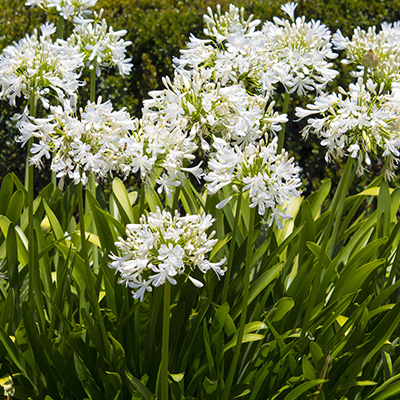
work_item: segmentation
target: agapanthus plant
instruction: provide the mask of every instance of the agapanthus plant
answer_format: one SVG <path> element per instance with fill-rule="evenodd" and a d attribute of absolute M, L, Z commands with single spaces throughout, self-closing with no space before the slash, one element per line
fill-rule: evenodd
<path fill-rule="evenodd" d="M 386 90 L 390 90 L 392 82 L 399 82 L 400 62 L 400 21 L 393 24 L 382 23 L 381 29 L 378 33 L 376 26 L 369 27 L 366 31 L 359 27 L 355 28 L 351 38 L 344 37 L 340 30 L 336 32 L 332 41 L 336 49 L 340 50 L 344 50 L 346 58 L 341 61 L 346 64 L 355 64 L 357 70 L 350 73 L 356 77 L 365 75 L 369 77 L 379 84 L 384 83 Z"/>
<path fill-rule="evenodd" d="M 101 67 L 117 66 L 121 76 L 125 76 L 129 74 L 132 67 L 131 59 L 126 57 L 126 48 L 132 43 L 129 41 L 125 41 L 121 38 L 128 32 L 125 30 L 114 31 L 113 28 L 108 26 L 106 20 L 101 18 L 101 11 L 100 14 L 95 13 L 95 19 L 75 19 L 75 28 L 72 35 L 68 39 L 68 43 L 72 46 L 78 46 L 84 57 L 84 62 L 87 67 L 94 68 L 96 72 L 96 76 L 99 76 L 101 72 Z"/>
<path fill-rule="evenodd" d="M 385 173 L 387 178 L 392 177 L 399 160 L 400 137 L 398 105 L 398 95 L 396 91 L 391 96 L 383 95 L 384 83 L 378 84 L 369 79 L 364 83 L 363 78 L 358 78 L 357 83 L 349 85 L 349 91 L 345 92 L 341 87 L 338 93 L 332 93 L 317 97 L 313 103 L 307 105 L 307 109 L 297 108 L 296 115 L 300 118 L 306 118 L 316 114 L 316 117 L 307 119 L 308 123 L 303 130 L 303 136 L 307 137 L 310 132 L 321 138 L 321 145 L 326 147 L 326 161 L 332 161 L 346 156 L 356 159 L 358 165 L 357 172 L 362 175 L 366 167 L 371 166 L 371 158 L 377 158 L 379 150 L 383 151 L 382 157 L 386 158 Z"/>
<path fill-rule="evenodd" d="M 28 6 L 38 6 L 48 12 L 58 14 L 65 19 L 72 19 L 75 17 L 79 17 L 81 18 L 91 13 L 90 8 L 95 6 L 98 0 L 27 0 L 25 4 Z"/>
<path fill-rule="evenodd" d="M 18 139 L 23 145 L 32 138 L 37 139 L 31 150 L 30 164 L 34 165 L 40 169 L 43 165 L 45 160 L 52 154 L 51 169 L 60 180 L 60 184 L 62 188 L 65 178 L 72 179 L 75 184 L 82 183 L 85 187 L 90 173 L 103 178 L 111 171 L 118 169 L 120 155 L 129 135 L 129 130 L 135 128 L 135 123 L 125 110 L 113 111 L 111 102 L 102 103 L 101 96 L 96 103 L 89 102 L 85 109 L 79 109 L 79 117 L 69 102 L 65 101 L 62 105 L 51 107 L 49 115 L 45 118 L 37 118 L 30 121 L 22 121 L 19 127 L 21 134 Z"/>
<path fill-rule="evenodd" d="M 196 269 L 204 274 L 213 269 L 218 277 L 223 276 L 225 259 L 213 263 L 207 259 L 207 255 L 219 240 L 213 238 L 216 232 L 206 233 L 214 221 L 211 215 L 192 215 L 180 216 L 177 211 L 173 216 L 170 212 L 157 208 L 156 212 L 141 216 L 139 224 L 131 224 L 126 227 L 126 239 L 120 237 L 115 244 L 120 250 L 122 255 L 118 256 L 111 253 L 110 257 L 113 261 L 109 263 L 110 268 L 115 269 L 120 275 L 119 281 L 132 289 L 133 298 L 143 300 L 146 291 L 152 291 L 152 287 L 158 287 L 168 282 L 175 285 L 180 274 L 186 277 L 196 286 L 200 288 L 204 284 L 189 274 Z"/>
<path fill-rule="evenodd" d="M 18 42 L 5 48 L 0 56 L 0 97 L 8 101 L 12 106 L 16 106 L 16 99 L 22 96 L 26 99 L 33 97 L 42 101 L 44 107 L 48 108 L 50 102 L 49 97 L 53 96 L 61 100 L 66 97 L 74 96 L 75 92 L 82 83 L 79 81 L 80 71 L 83 66 L 83 57 L 78 47 L 69 45 L 64 41 L 58 39 L 53 42 L 51 37 L 56 31 L 54 24 L 45 23 L 41 28 L 40 33 L 35 29 L 32 36 L 27 36 Z"/>

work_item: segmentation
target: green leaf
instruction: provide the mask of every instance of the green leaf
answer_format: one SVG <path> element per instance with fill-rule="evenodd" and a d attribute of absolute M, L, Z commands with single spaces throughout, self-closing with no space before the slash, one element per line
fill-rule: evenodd
<path fill-rule="evenodd" d="M 19 220 L 22 214 L 22 210 L 24 206 L 24 194 L 22 190 L 17 190 L 12 196 L 9 202 L 7 210 L 6 215 L 12 222 L 17 223 Z"/>
<path fill-rule="evenodd" d="M 356 385 L 359 386 L 375 386 L 377 383 L 373 381 L 365 380 L 367 381 L 362 380 L 364 381 L 356 381 Z"/>
<path fill-rule="evenodd" d="M 12 174 L 8 174 L 3 178 L 0 190 L 0 213 L 1 215 L 5 215 L 8 207 L 9 206 L 9 202 L 12 195 L 14 185 L 13 182 L 13 178 Z"/>
<path fill-rule="evenodd" d="M 8 229 L 6 246 L 7 252 L 7 267 L 10 286 L 14 288 L 19 296 L 19 282 L 18 259 L 18 249 L 17 242 L 14 225 L 11 223 Z M 19 303 L 19 299 L 16 299 L 18 305 Z"/>
<path fill-rule="evenodd" d="M 252 386 L 249 384 L 242 383 L 242 384 L 233 385 L 231 391 L 231 397 L 234 399 L 239 398 L 251 393 L 252 389 Z"/>
<path fill-rule="evenodd" d="M 68 358 L 66 354 L 62 354 L 46 337 L 42 336 L 40 338 L 42 348 L 50 358 L 58 377 L 59 381 L 64 383 L 74 395 L 76 398 L 81 399 L 85 398 L 85 393 L 82 385 L 75 373 L 74 367 L 67 363 Z"/>
<path fill-rule="evenodd" d="M 184 377 L 185 373 L 183 371 L 182 373 L 174 374 L 170 374 L 170 375 L 174 381 L 178 383 L 182 381 Z"/>
<path fill-rule="evenodd" d="M 198 214 L 201 212 L 196 199 L 194 196 L 192 187 L 188 184 L 188 180 L 187 179 L 183 185 L 182 184 L 181 191 L 181 200 L 184 207 L 187 213 L 192 214 Z"/>
<path fill-rule="evenodd" d="M 131 203 L 125 186 L 119 178 L 114 178 L 112 185 L 113 194 L 115 195 L 115 200 L 123 220 L 125 224 L 132 223 L 134 222 L 134 217 Z"/>
<path fill-rule="evenodd" d="M 230 238 L 230 234 L 226 234 L 225 236 L 218 240 L 218 241 L 211 251 L 209 256 L 209 260 L 212 261 L 214 257 L 218 252 L 220 249 L 224 247 L 227 242 L 229 242 Z"/>
<path fill-rule="evenodd" d="M 364 282 L 371 273 L 387 261 L 384 259 L 380 259 L 378 260 L 372 261 L 356 269 L 356 270 L 348 268 L 339 280 L 336 285 L 330 301 L 334 301 L 343 296 L 347 294 L 355 292 L 360 289 Z"/>
<path fill-rule="evenodd" d="M 317 370 L 318 371 L 322 371 L 323 368 L 325 363 L 325 357 L 321 349 L 318 345 L 318 344 L 311 340 L 310 345 L 310 350 L 313 362 Z"/>
<path fill-rule="evenodd" d="M 152 394 L 151 393 L 142 382 L 135 377 L 127 370 L 125 370 L 125 374 L 127 378 L 129 383 L 142 395 L 145 400 L 153 400 L 154 398 Z"/>
<path fill-rule="evenodd" d="M 113 392 L 117 392 L 121 390 L 122 388 L 122 379 L 120 375 L 116 372 L 109 371 L 105 371 L 105 372 L 107 376 L 107 383 L 111 383 L 112 388 Z M 107 385 L 108 387 L 110 386 L 108 385 Z"/>
<path fill-rule="evenodd" d="M 27 302 L 22 302 L 22 312 L 25 330 L 29 344 L 39 371 L 45 371 L 44 377 L 46 384 L 47 391 L 55 397 L 58 393 L 57 384 L 56 386 L 57 379 L 55 376 L 50 357 L 43 349 L 38 328 L 33 316 L 34 314 L 29 306 Z"/>
<path fill-rule="evenodd" d="M 390 196 L 388 183 L 384 180 L 381 185 L 379 192 L 377 210 L 377 222 L 376 229 L 379 237 L 391 235 L 390 234 L 391 205 Z"/>
<path fill-rule="evenodd" d="M 329 192 L 331 188 L 331 182 L 329 179 L 324 181 L 318 191 L 309 196 L 307 200 L 308 200 L 310 204 L 313 217 L 315 219 L 320 211 L 321 208 L 324 201 L 329 193 Z"/>
<path fill-rule="evenodd" d="M 226 322 L 226 320 L 228 317 L 230 308 L 228 303 L 225 303 L 221 306 L 220 306 L 216 312 L 212 322 L 212 331 L 213 333 L 221 331 L 224 327 Z"/>
<path fill-rule="evenodd" d="M 382 347 L 384 343 L 388 340 L 395 329 L 397 328 L 400 321 L 400 302 L 397 302 L 395 306 L 389 311 L 386 314 L 379 322 L 368 337 L 364 345 L 359 348 L 355 356 L 361 356 L 362 353 L 364 357 L 363 362 L 364 367 L 371 359 Z"/>
<path fill-rule="evenodd" d="M 251 284 L 249 292 L 249 297 L 248 304 L 255 300 L 260 293 L 274 280 L 281 271 L 284 266 L 283 261 L 265 272 L 253 283 Z M 241 303 L 242 302 L 238 301 L 233 309 L 231 313 L 233 320 L 237 318 L 240 313 L 241 307 Z"/>
<path fill-rule="evenodd" d="M 285 400 L 297 400 L 306 392 L 312 388 L 323 383 L 328 381 L 321 379 L 316 379 L 311 381 L 305 382 L 301 384 L 291 391 L 284 399 Z"/>
<path fill-rule="evenodd" d="M 204 319 L 203 324 L 203 337 L 205 354 L 207 362 L 209 372 L 211 376 L 214 380 L 216 378 L 216 374 L 215 365 L 212 354 L 209 333 L 208 333 L 206 321 Z"/>
<path fill-rule="evenodd" d="M 265 335 L 261 334 L 254 334 L 250 333 L 248 334 L 244 334 L 243 336 L 242 343 L 247 343 L 257 341 L 264 339 Z M 227 343 L 224 347 L 224 352 L 236 346 L 237 340 L 237 335 L 234 339 Z"/>
<path fill-rule="evenodd" d="M 6 216 L 0 215 L 0 228 L 4 236 L 7 237 L 7 233 L 10 225 L 12 223 Z"/>
<path fill-rule="evenodd" d="M 382 385 L 375 389 L 373 393 L 366 399 L 370 400 L 380 400 L 393 399 L 393 400 L 398 398 L 400 394 L 400 374 L 396 374 L 383 383 Z"/>
<path fill-rule="evenodd" d="M 112 348 L 112 356 L 113 364 L 117 371 L 121 374 L 126 368 L 125 351 L 122 345 L 114 338 L 110 332 L 108 332 L 108 336 L 111 342 Z"/>
<path fill-rule="evenodd" d="M 104 249 L 115 252 L 115 247 L 114 243 L 117 238 L 110 226 L 110 223 L 117 228 L 120 235 L 124 235 L 125 229 L 118 221 L 106 212 L 100 208 L 98 203 L 91 193 L 87 191 L 87 197 L 89 201 L 93 216 L 96 226 L 98 236 L 101 244 Z"/>
<path fill-rule="evenodd" d="M 146 185 L 145 193 L 145 197 L 148 205 L 149 205 L 150 211 L 155 212 L 157 207 L 161 210 L 164 208 L 157 194 L 152 186 Z"/>
<path fill-rule="evenodd" d="M 47 203 L 46 200 L 43 200 L 44 207 L 51 226 L 55 237 L 57 241 L 63 241 L 64 239 L 64 232 L 56 216 Z"/>
<path fill-rule="evenodd" d="M 302 358 L 302 369 L 304 377 L 308 380 L 318 379 L 317 378 L 317 373 L 315 370 L 315 369 L 309 359 L 304 355 Z"/>
<path fill-rule="evenodd" d="M 26 379 L 31 383 L 35 390 L 37 390 L 38 378 L 37 374 L 34 370 L 33 367 L 28 364 L 24 358 L 24 357 L 16 345 L 10 338 L 8 334 L 6 333 L 2 327 L 0 327 L 0 340 L 6 350 L 8 357 L 15 363 L 18 368 L 23 374 Z"/>
<path fill-rule="evenodd" d="M 373 187 L 366 189 L 355 196 L 378 196 L 380 191 L 380 187 Z M 392 193 L 394 189 L 390 189 L 389 187 L 389 192 Z"/>
<path fill-rule="evenodd" d="M 282 297 L 282 298 L 278 300 L 278 301 L 268 313 L 268 317 L 271 322 L 276 322 L 281 320 L 294 306 L 294 301 L 292 298 L 288 297 Z"/>
<path fill-rule="evenodd" d="M 391 206 L 391 213 L 390 220 L 393 222 L 397 222 L 397 220 L 396 215 L 400 205 L 400 189 L 398 186 L 391 195 L 391 202 L 390 200 Z"/>

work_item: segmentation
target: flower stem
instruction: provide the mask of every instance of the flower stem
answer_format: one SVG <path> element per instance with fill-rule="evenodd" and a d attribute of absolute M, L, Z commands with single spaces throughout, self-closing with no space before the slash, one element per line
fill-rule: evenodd
<path fill-rule="evenodd" d="M 139 213 L 140 216 L 144 214 L 145 196 L 145 184 L 142 180 L 141 184 L 140 195 Z"/>
<path fill-rule="evenodd" d="M 59 15 L 57 23 L 57 36 L 59 39 L 63 39 L 64 35 L 64 18 L 60 15 Z M 51 181 L 53 184 L 54 188 L 56 188 L 57 182 L 56 174 L 52 169 L 51 174 Z"/>
<path fill-rule="evenodd" d="M 160 375 L 161 381 L 161 400 L 168 400 L 169 393 L 168 392 L 168 375 L 169 341 L 169 335 L 170 313 L 170 303 L 171 289 L 170 284 L 167 279 L 164 286 L 164 294 L 163 317 L 163 322 L 162 343 L 161 366 L 161 371 Z"/>
<path fill-rule="evenodd" d="M 57 37 L 61 39 L 63 39 L 64 33 L 64 18 L 60 15 L 58 19 L 57 26 Z"/>
<path fill-rule="evenodd" d="M 33 166 L 29 164 L 29 160 L 33 143 L 33 136 L 28 143 L 25 176 L 25 187 L 28 193 L 28 248 L 29 290 L 28 294 L 29 302 L 32 303 L 35 289 L 36 275 L 40 272 L 35 271 L 34 264 L 34 236 L 33 213 L 33 204 L 34 196 L 33 189 L 34 185 Z M 30 116 L 35 118 L 36 114 L 36 100 L 33 94 L 30 99 Z"/>
<path fill-rule="evenodd" d="M 104 351 L 107 351 L 108 345 L 108 339 L 107 332 L 105 327 L 104 320 L 101 314 L 100 308 L 98 302 L 98 297 L 95 291 L 95 278 L 90 268 L 88 255 L 86 233 L 84 218 L 85 216 L 83 200 L 84 194 L 84 189 L 80 181 L 77 186 L 78 196 L 78 204 L 79 220 L 81 243 L 81 250 L 80 254 L 83 260 L 85 268 L 85 283 L 88 293 L 89 298 L 91 301 L 95 316 L 97 317 L 98 322 L 102 336 L 102 339 L 104 347 Z"/>
<path fill-rule="evenodd" d="M 282 150 L 284 146 L 284 142 L 286 126 L 286 123 L 284 123 L 283 125 L 282 123 L 282 128 L 280 132 L 279 133 L 279 138 L 278 145 L 277 154 L 281 153 Z M 290 98 L 290 94 L 286 91 L 285 90 L 284 101 L 283 110 L 282 112 L 283 114 L 287 114 L 289 105 Z"/>
<path fill-rule="evenodd" d="M 177 187 L 175 190 L 174 195 L 172 207 L 172 212 L 176 212 L 174 211 L 177 210 L 178 203 L 179 201 L 179 197 L 181 189 L 181 187 Z"/>
<path fill-rule="evenodd" d="M 329 241 L 328 252 L 328 256 L 332 258 L 335 247 L 337 243 L 337 238 L 344 209 L 345 198 L 347 194 L 355 175 L 354 161 L 355 161 L 352 157 L 348 157 L 344 172 L 339 183 L 337 191 L 332 202 L 332 210 L 331 214 L 333 231 Z M 333 221 L 336 216 L 336 219 L 333 226 Z M 324 238 L 327 242 L 329 240 Z"/>
<path fill-rule="evenodd" d="M 368 68 L 364 66 L 363 82 L 365 86 L 366 85 L 368 77 Z"/>
<path fill-rule="evenodd" d="M 90 101 L 95 103 L 96 79 L 95 68 L 90 71 Z M 87 190 L 92 194 L 95 199 L 96 197 L 96 179 L 94 174 L 91 174 L 88 179 Z M 96 245 L 89 245 L 92 250 L 93 269 L 97 269 L 99 265 L 99 250 Z M 96 227 L 93 221 L 89 227 L 94 234 L 98 234 L 97 233 Z M 87 200 L 86 205 L 86 212 L 90 211 L 89 203 Z"/>
<path fill-rule="evenodd" d="M 79 222 L 80 226 L 81 246 L 81 255 L 83 259 L 85 264 L 88 266 L 88 256 L 86 244 L 86 233 L 84 219 L 83 193 L 84 188 L 83 190 L 82 184 L 80 181 L 77 186 L 78 196 L 78 202 Z"/>
<path fill-rule="evenodd" d="M 250 215 L 249 228 L 247 242 L 245 268 L 243 280 L 242 307 L 236 346 L 235 347 L 232 362 L 230 367 L 222 400 L 228 400 L 236 369 L 239 360 L 240 354 L 247 314 L 247 306 L 249 295 L 249 288 L 251 264 L 251 259 L 253 247 L 253 233 L 256 208 L 250 208 Z"/>
<path fill-rule="evenodd" d="M 240 216 L 241 214 L 242 192 L 240 193 L 237 200 L 235 217 L 232 234 L 229 253 L 227 268 L 226 273 L 224 279 L 224 284 L 222 298 L 222 304 L 224 304 L 227 300 L 228 288 L 230 283 L 230 279 L 233 261 L 236 244 L 237 233 Z"/>
<path fill-rule="evenodd" d="M 95 102 L 96 96 L 96 67 L 97 66 L 93 65 L 93 69 L 90 69 L 90 100 L 91 102 Z"/>

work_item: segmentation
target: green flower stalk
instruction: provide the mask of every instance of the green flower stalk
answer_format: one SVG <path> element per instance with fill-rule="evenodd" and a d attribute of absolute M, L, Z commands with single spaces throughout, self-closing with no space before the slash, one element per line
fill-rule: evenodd
<path fill-rule="evenodd" d="M 250 212 L 249 225 L 249 229 L 247 238 L 246 255 L 245 267 L 243 279 L 242 306 L 236 344 L 232 361 L 226 382 L 222 400 L 228 400 L 230 395 L 231 388 L 236 371 L 241 349 L 247 315 L 247 306 L 249 295 L 251 263 L 251 258 L 253 251 L 253 229 L 255 221 L 255 210 L 253 207 Z"/>
<path fill-rule="evenodd" d="M 176 210 L 174 215 L 166 211 L 157 208 L 157 212 L 141 216 L 139 224 L 131 224 L 126 227 L 127 239 L 120 238 L 115 244 L 121 251 L 121 256 L 110 254 L 111 261 L 108 265 L 121 275 L 119 281 L 132 289 L 133 298 L 143 300 L 146 292 L 150 292 L 157 287 L 164 285 L 162 356 L 160 371 L 160 391 L 162 400 L 168 400 L 168 358 L 171 285 L 176 285 L 178 276 L 184 276 L 188 279 L 197 287 L 202 287 L 204 284 L 190 275 L 195 269 L 205 274 L 212 269 L 219 277 L 224 275 L 225 270 L 220 267 L 227 261 L 223 259 L 217 263 L 211 263 L 206 257 L 218 240 L 212 238 L 216 232 L 207 235 L 206 231 L 212 226 L 214 219 L 209 215 L 188 215 L 181 217 Z"/>

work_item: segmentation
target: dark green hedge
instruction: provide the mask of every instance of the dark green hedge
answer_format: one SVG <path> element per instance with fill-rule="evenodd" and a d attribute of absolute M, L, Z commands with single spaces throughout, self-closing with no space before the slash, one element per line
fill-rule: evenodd
<path fill-rule="evenodd" d="M 113 69 L 103 74 L 98 85 L 98 94 L 102 93 L 103 99 L 110 99 L 116 107 L 125 106 L 134 116 L 139 116 L 142 102 L 148 92 L 161 86 L 161 77 L 172 74 L 172 56 L 179 56 L 179 50 L 184 47 L 191 33 L 197 36 L 202 36 L 203 22 L 202 17 L 208 6 L 214 9 L 218 3 L 226 10 L 230 2 L 214 0 L 187 0 L 183 1 L 157 0 L 99 0 L 97 9 L 104 8 L 104 18 L 116 29 L 127 29 L 126 40 L 133 41 L 128 53 L 134 64 L 132 74 L 126 79 L 122 79 Z M 386 21 L 392 22 L 400 19 L 400 0 L 393 1 L 377 0 L 299 0 L 296 15 L 305 15 L 307 19 L 319 19 L 333 31 L 340 28 L 345 35 L 350 35 L 357 25 L 363 28 Z M 319 144 L 311 140 L 304 142 L 299 139 L 299 125 L 289 125 L 288 142 L 286 146 L 294 155 L 302 167 L 308 182 L 306 188 L 311 189 L 317 187 L 321 179 L 328 176 L 334 179 L 340 166 L 326 165 Z M 46 20 L 46 14 L 36 7 L 31 9 L 23 5 L 25 1 L 0 0 L 1 7 L 0 20 L 1 31 L 0 42 L 1 49 L 24 36 Z M 12 171 L 22 178 L 25 153 L 14 140 L 16 132 L 9 120 L 15 111 L 2 101 L 0 117 L 0 177 Z M 282 16 L 280 6 L 287 2 L 280 0 L 245 0 L 234 2 L 237 6 L 243 6 L 248 14 L 252 13 L 263 21 L 270 19 L 275 15 Z M 43 171 L 37 176 L 39 188 L 48 180 L 49 175 L 47 171 Z M 342 69 L 338 84 L 346 86 L 348 82 L 348 74 Z"/>

